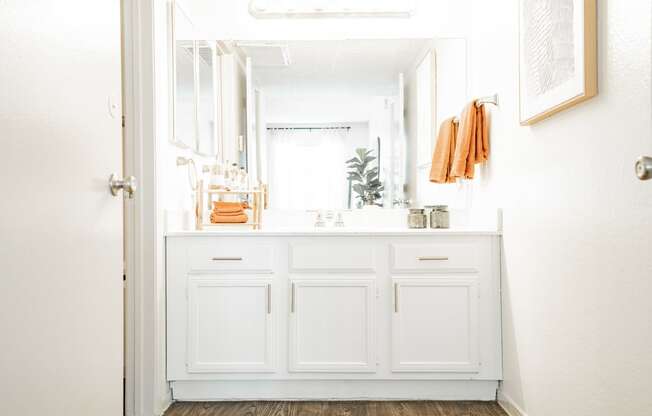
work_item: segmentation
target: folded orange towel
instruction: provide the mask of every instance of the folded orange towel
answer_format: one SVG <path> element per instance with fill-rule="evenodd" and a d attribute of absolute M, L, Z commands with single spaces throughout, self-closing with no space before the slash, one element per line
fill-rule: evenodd
<path fill-rule="evenodd" d="M 450 176 L 454 178 L 474 179 L 474 165 L 487 160 L 489 153 L 489 149 L 488 126 L 484 106 L 477 107 L 475 99 L 465 107 L 460 119 Z"/>
<path fill-rule="evenodd" d="M 455 179 L 450 177 L 451 164 L 452 164 L 454 155 L 457 131 L 457 125 L 452 117 L 443 121 L 440 127 L 437 141 L 434 153 L 433 153 L 431 169 L 429 177 L 431 182 L 440 183 L 450 183 L 455 182 Z"/>
<path fill-rule="evenodd" d="M 235 202 L 213 201 L 213 211 L 222 213 L 237 212 L 242 212 L 245 207 L 245 203 L 239 202 Z"/>
<path fill-rule="evenodd" d="M 244 214 L 244 211 L 233 212 L 229 212 L 225 213 L 216 211 L 212 211 L 211 213 L 220 216 L 230 217 L 242 215 Z"/>
<path fill-rule="evenodd" d="M 210 218 L 211 223 L 215 224 L 224 223 L 246 223 L 248 220 L 248 216 L 244 213 L 237 215 L 222 215 L 212 211 Z"/>

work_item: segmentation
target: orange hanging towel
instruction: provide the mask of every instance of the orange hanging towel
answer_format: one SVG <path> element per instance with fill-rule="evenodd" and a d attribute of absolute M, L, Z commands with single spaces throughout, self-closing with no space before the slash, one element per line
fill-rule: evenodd
<path fill-rule="evenodd" d="M 457 127 L 454 118 L 450 118 L 443 121 L 440 127 L 437 141 L 434 153 L 432 159 L 431 169 L 429 177 L 430 181 L 436 183 L 451 183 L 456 181 L 450 175 L 452 162 L 456 145 Z"/>
<path fill-rule="evenodd" d="M 455 150 L 452 163 L 450 176 L 454 178 L 473 179 L 475 173 L 474 164 L 486 161 L 489 155 L 489 149 L 488 126 L 484 106 L 477 107 L 475 99 L 465 107 L 460 118 Z"/>

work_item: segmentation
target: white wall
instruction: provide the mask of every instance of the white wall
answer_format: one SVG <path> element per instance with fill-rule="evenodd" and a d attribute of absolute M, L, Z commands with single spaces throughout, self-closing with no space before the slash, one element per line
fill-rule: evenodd
<path fill-rule="evenodd" d="M 470 53 L 471 94 L 500 93 L 500 107 L 492 111 L 492 155 L 482 177 L 474 182 L 474 207 L 504 207 L 504 264 L 503 287 L 504 375 L 502 392 L 530 416 L 570 415 L 577 416 L 641 416 L 652 412 L 652 185 L 636 180 L 632 166 L 637 155 L 652 154 L 651 59 L 651 2 L 598 0 L 599 64 L 599 96 L 532 127 L 520 127 L 518 121 L 518 2 L 472 1 Z"/>
<path fill-rule="evenodd" d="M 265 104 L 266 112 L 265 119 L 266 123 L 311 123 L 315 124 L 322 123 L 349 122 L 368 122 L 371 116 L 372 103 L 375 96 L 351 93 L 346 91 L 328 91 L 313 89 L 295 92 L 291 91 L 280 91 L 275 88 L 263 88 L 265 95 Z"/>
<path fill-rule="evenodd" d="M 154 322 L 149 322 L 154 328 L 156 346 L 154 351 L 146 350 L 139 353 L 153 360 L 155 366 L 154 385 L 150 386 L 154 397 L 154 414 L 161 414 L 169 404 L 171 400 L 166 374 L 165 303 L 165 245 L 164 236 L 166 225 L 166 217 L 168 213 L 192 212 L 192 194 L 187 177 L 187 167 L 176 167 L 176 156 L 194 157 L 201 172 L 202 163 L 209 163 L 210 159 L 193 156 L 192 151 L 180 148 L 170 143 L 171 130 L 169 100 L 171 96 L 168 74 L 168 0 L 151 0 L 153 7 L 154 56 L 155 106 L 156 162 L 157 206 L 158 212 L 150 214 L 157 216 L 157 226 L 156 235 L 158 244 L 156 248 L 157 266 L 157 275 L 153 277 L 152 286 L 145 286 L 145 290 L 151 290 L 155 310 L 151 316 L 155 317 Z M 148 348 L 149 344 L 142 347 Z"/>

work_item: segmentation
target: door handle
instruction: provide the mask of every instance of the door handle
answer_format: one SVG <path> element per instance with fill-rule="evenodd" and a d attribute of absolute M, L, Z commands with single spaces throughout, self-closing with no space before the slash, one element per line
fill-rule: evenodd
<path fill-rule="evenodd" d="M 135 176 L 128 176 L 123 179 L 119 179 L 119 178 L 116 174 L 112 174 L 109 179 L 109 187 L 110 191 L 113 196 L 117 196 L 119 190 L 123 190 L 123 191 L 129 199 L 132 199 L 137 188 L 137 182 Z"/>
<path fill-rule="evenodd" d="M 637 159 L 635 166 L 636 176 L 641 180 L 647 180 L 652 179 L 652 157 L 642 156 Z"/>

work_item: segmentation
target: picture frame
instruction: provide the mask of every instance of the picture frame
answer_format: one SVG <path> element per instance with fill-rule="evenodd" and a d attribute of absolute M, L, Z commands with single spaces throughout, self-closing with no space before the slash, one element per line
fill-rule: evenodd
<path fill-rule="evenodd" d="M 597 0 L 519 0 L 519 109 L 520 125 L 532 125 L 598 95 L 597 62 Z"/>

